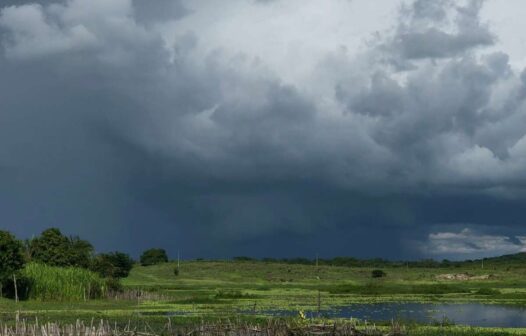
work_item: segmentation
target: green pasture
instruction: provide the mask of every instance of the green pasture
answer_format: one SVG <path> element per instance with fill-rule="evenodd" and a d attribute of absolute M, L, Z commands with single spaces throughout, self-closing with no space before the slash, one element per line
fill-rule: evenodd
<path fill-rule="evenodd" d="M 122 280 L 125 292 L 139 293 L 125 298 L 119 297 L 101 300 L 85 299 L 67 302 L 52 300 L 29 300 L 16 303 L 12 300 L 0 299 L 0 313 L 3 320 L 13 319 L 15 312 L 26 318 L 37 317 L 51 321 L 73 321 L 77 319 L 108 319 L 116 321 L 144 320 L 161 324 L 169 317 L 176 323 L 186 323 L 203 319 L 236 318 L 259 320 L 265 319 L 265 311 L 280 310 L 291 310 L 293 316 L 300 311 L 316 311 L 318 307 L 318 296 L 322 310 L 354 303 L 393 302 L 471 302 L 526 305 L 526 269 L 518 265 L 489 265 L 484 268 L 478 266 L 457 268 L 417 268 L 397 267 L 381 268 L 388 275 L 382 278 L 371 278 L 372 268 L 362 268 L 284 264 L 249 261 L 186 261 L 181 263 L 178 276 L 174 274 L 175 263 L 169 263 L 145 267 L 135 266 L 128 278 Z M 517 329 L 478 329 L 455 326 L 449 326 L 447 335 L 508 335 L 519 334 Z M 437 275 L 466 273 L 472 276 L 490 276 L 485 280 L 437 280 Z M 415 335 L 443 335 L 437 327 L 412 326 Z"/>

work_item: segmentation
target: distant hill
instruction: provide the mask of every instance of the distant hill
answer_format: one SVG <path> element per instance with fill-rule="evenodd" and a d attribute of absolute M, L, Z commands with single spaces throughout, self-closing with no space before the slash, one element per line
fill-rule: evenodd
<path fill-rule="evenodd" d="M 484 261 L 493 262 L 505 263 L 516 262 L 526 262 L 526 252 L 518 252 L 520 253 L 498 256 L 496 257 L 484 258 Z"/>

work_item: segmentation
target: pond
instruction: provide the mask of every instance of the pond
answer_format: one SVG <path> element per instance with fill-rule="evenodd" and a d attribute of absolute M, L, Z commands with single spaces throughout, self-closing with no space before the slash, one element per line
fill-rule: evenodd
<path fill-rule="evenodd" d="M 474 303 L 463 303 L 459 304 L 445 303 L 436 304 L 428 303 L 375 303 L 373 304 L 353 304 L 321 311 L 321 317 L 334 318 L 352 318 L 374 322 L 382 322 L 394 320 L 406 323 L 413 322 L 430 325 L 451 324 L 480 327 L 526 328 L 526 307 L 517 306 Z M 289 317 L 298 316 L 298 311 L 290 310 L 238 310 L 237 314 L 250 315 L 254 314 L 281 317 Z M 141 312 L 145 315 L 185 316 L 195 314 L 190 312 L 180 311 L 170 312 Z M 317 312 L 305 311 L 307 317 L 318 317 Z M 228 315 L 233 311 L 224 311 Z M 218 310 L 216 313 L 222 314 Z"/>
<path fill-rule="evenodd" d="M 388 321 L 392 319 L 403 321 L 409 321 L 427 324 L 439 324 L 447 321 L 454 324 L 481 327 L 526 327 L 526 307 L 498 305 L 492 305 L 476 303 L 452 304 L 401 303 L 377 303 L 375 304 L 353 304 L 346 306 L 322 311 L 320 316 L 332 318 L 356 318 L 361 320 L 374 321 Z M 258 313 L 276 316 L 290 316 L 297 315 L 297 312 L 285 311 L 267 311 Z M 316 312 L 306 312 L 308 317 L 318 316 Z"/>

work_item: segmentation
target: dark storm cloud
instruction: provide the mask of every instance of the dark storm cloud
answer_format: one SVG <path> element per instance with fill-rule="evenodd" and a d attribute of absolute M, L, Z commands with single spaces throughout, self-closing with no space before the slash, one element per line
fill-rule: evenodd
<path fill-rule="evenodd" d="M 0 207 L 7 227 L 27 236 L 46 226 L 57 225 L 95 240 L 100 248 L 142 248 L 155 245 L 181 246 L 193 256 L 236 253 L 301 255 L 295 249 L 321 249 L 330 254 L 384 255 L 386 250 L 403 248 L 405 239 L 426 241 L 429 248 L 418 251 L 432 254 L 447 248 L 441 232 L 461 232 L 452 244 L 470 236 L 455 225 L 455 231 L 429 232 L 428 223 L 466 223 L 486 227 L 502 225 L 497 241 L 514 245 L 522 214 L 507 223 L 497 223 L 499 215 L 517 207 L 514 201 L 523 197 L 526 145 L 525 76 L 512 70 L 506 53 L 482 50 L 496 39 L 479 17 L 482 2 L 417 1 L 403 8 L 394 33 L 385 33 L 363 53 L 350 55 L 343 49 L 329 50 L 307 70 L 315 80 L 292 80 L 269 59 L 244 48 L 241 34 L 234 48 L 210 46 L 214 37 L 205 30 L 212 21 L 187 21 L 210 8 L 196 2 L 123 0 L 109 1 L 72 0 L 60 3 L 5 6 L 0 13 L 3 54 L 0 63 L 2 123 L 0 127 Z M 449 216 L 447 209 L 461 201 L 468 210 Z M 385 246 L 375 251 L 364 251 L 372 239 Z M 271 6 L 237 5 L 265 11 Z M 322 247 L 313 247 L 317 237 L 323 237 Z M 488 206 L 499 200 L 493 213 Z M 400 250 L 400 256 L 412 253 Z"/>

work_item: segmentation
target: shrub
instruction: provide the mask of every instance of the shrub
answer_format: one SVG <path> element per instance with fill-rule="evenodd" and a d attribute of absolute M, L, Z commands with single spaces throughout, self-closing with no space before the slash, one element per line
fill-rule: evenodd
<path fill-rule="evenodd" d="M 90 269 L 103 277 L 108 278 L 124 278 L 128 276 L 133 266 L 133 261 L 130 256 L 124 253 L 118 252 L 111 252 L 113 253 L 101 254 L 97 255 L 93 260 Z"/>
<path fill-rule="evenodd" d="M 77 268 L 71 267 L 63 268 L 34 263 L 29 263 L 22 272 L 22 276 L 28 279 L 30 285 L 27 294 L 27 298 L 43 301 L 79 301 L 92 298 L 100 298 L 104 296 L 107 290 L 105 281 L 95 273 L 82 268 Z"/>
<path fill-rule="evenodd" d="M 163 263 L 168 262 L 168 257 L 166 251 L 163 249 L 159 249 L 153 248 L 155 249 L 151 249 L 147 250 L 141 255 L 140 260 L 141 265 L 146 266 L 148 266 Z"/>
<path fill-rule="evenodd" d="M 179 275 L 179 267 L 176 266 L 174 269 L 174 275 L 177 276 Z"/>
<path fill-rule="evenodd" d="M 116 292 L 120 293 L 124 291 L 124 289 L 119 279 L 113 278 L 107 278 L 105 282 L 107 291 L 110 292 Z"/>
<path fill-rule="evenodd" d="M 371 272 L 372 277 L 374 278 L 378 278 L 385 277 L 387 274 L 382 270 L 376 269 Z"/>

